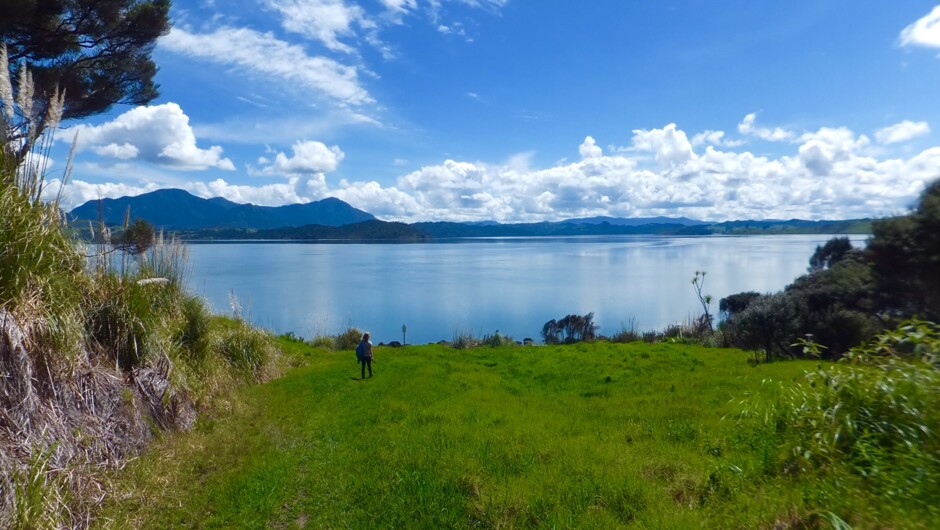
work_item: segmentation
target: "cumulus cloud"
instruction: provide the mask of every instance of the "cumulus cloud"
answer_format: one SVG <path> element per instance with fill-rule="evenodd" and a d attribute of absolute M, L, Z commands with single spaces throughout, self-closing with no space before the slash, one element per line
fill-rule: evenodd
<path fill-rule="evenodd" d="M 235 170 L 232 160 L 222 157 L 223 149 L 219 146 L 212 146 L 207 149 L 197 147 L 195 135 L 189 123 L 189 118 L 175 102 L 160 105 L 136 107 L 120 115 L 112 121 L 96 126 L 81 125 L 77 127 L 80 150 L 89 149 L 101 156 L 121 160 L 141 160 L 168 168 L 184 170 L 202 170 L 212 168 Z"/>
<path fill-rule="evenodd" d="M 269 33 L 262 33 L 246 28 L 223 27 L 206 34 L 197 34 L 175 26 L 169 34 L 159 39 L 159 45 L 166 50 L 210 62 L 238 67 L 275 83 L 294 86 L 321 94 L 340 104 L 349 105 L 361 105 L 373 103 L 373 99 L 359 83 L 357 69 L 325 57 L 308 55 L 303 47 L 278 39 Z"/>
<path fill-rule="evenodd" d="M 743 118 L 742 122 L 738 126 L 738 130 L 741 134 L 755 136 L 761 139 L 774 142 L 785 141 L 791 141 L 795 138 L 795 134 L 791 132 L 778 127 L 773 129 L 755 126 L 756 118 L 756 113 L 750 113 Z"/>
<path fill-rule="evenodd" d="M 910 140 L 914 138 L 928 134 L 930 130 L 928 123 L 923 121 L 915 122 L 906 120 L 896 124 L 880 129 L 875 134 L 876 139 L 883 144 L 891 144 L 898 143 Z"/>
<path fill-rule="evenodd" d="M 596 145 L 594 138 L 590 136 L 587 136 L 584 141 L 579 147 L 579 152 L 583 158 L 596 158 L 602 156 L 602 149 Z"/>
<path fill-rule="evenodd" d="M 925 47 L 940 48 L 940 6 L 935 6 L 931 12 L 903 29 L 899 37 L 899 41 L 902 46 L 911 46 L 913 45 Z"/>
<path fill-rule="evenodd" d="M 136 185 L 125 183 L 90 183 L 80 179 L 70 179 L 62 191 L 59 205 L 66 210 L 70 210 L 89 201 L 107 198 L 118 198 L 126 196 L 134 196 L 153 191 L 161 187 L 154 183 L 149 183 L 142 185 Z M 58 195 L 61 182 L 58 178 L 47 182 L 43 195 L 48 201 L 53 199 Z"/>
<path fill-rule="evenodd" d="M 643 129 L 633 130 L 633 149 L 653 153 L 656 161 L 665 166 L 674 167 L 694 159 L 696 156 L 685 132 L 678 130 L 676 124 L 670 124 L 662 129 L 647 130 Z"/>
<path fill-rule="evenodd" d="M 266 157 L 258 160 L 264 167 L 262 173 L 268 175 L 289 175 L 320 174 L 334 171 L 345 156 L 341 149 L 337 146 L 328 147 L 320 141 L 299 141 L 292 146 L 293 155 L 289 156 L 281 152 L 276 153 L 273 161 L 269 161 Z"/>
<path fill-rule="evenodd" d="M 290 155 L 275 151 L 266 154 L 262 169 L 283 175 L 286 180 L 253 187 L 218 179 L 207 183 L 191 182 L 178 186 L 204 197 L 222 196 L 234 201 L 270 205 L 309 201 L 335 196 L 384 219 L 413 222 L 423 220 L 530 222 L 599 215 L 631 217 L 684 216 L 706 220 L 787 218 L 840 219 L 893 215 L 909 209 L 926 184 L 940 176 L 940 147 L 933 147 L 906 158 L 881 156 L 885 148 L 874 148 L 869 137 L 844 127 L 824 127 L 792 138 L 789 153 L 763 157 L 747 151 L 733 152 L 711 144 L 696 148 L 674 123 L 661 128 L 634 130 L 632 145 L 620 152 L 587 156 L 575 162 L 562 161 L 546 168 L 532 167 L 532 153 L 520 153 L 499 164 L 476 161 L 446 160 L 403 174 L 392 185 L 369 181 L 328 181 L 326 175 L 343 160 L 342 150 L 316 142 L 296 142 Z M 79 187 L 88 198 L 117 191 L 83 184 Z M 588 154 L 597 154 L 586 141 Z"/>
<path fill-rule="evenodd" d="M 710 145 L 732 147 L 737 147 L 745 144 L 744 140 L 734 140 L 726 138 L 726 133 L 723 131 L 706 130 L 693 136 L 691 143 L 693 147 L 699 147 L 705 145 Z"/>

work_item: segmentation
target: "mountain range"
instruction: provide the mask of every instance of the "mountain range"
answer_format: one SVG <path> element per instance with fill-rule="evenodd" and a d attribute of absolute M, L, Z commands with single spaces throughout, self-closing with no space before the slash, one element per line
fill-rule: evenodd
<path fill-rule="evenodd" d="M 383 221 L 336 198 L 329 198 L 304 204 L 294 204 L 274 207 L 235 203 L 223 198 L 202 199 L 180 189 L 163 189 L 138 196 L 87 202 L 71 211 L 69 217 L 76 226 L 101 219 L 109 226 L 122 226 L 129 211 L 130 220 L 141 218 L 161 229 L 172 231 L 189 240 L 244 240 L 248 239 L 281 240 L 422 241 L 451 238 L 651 234 L 655 235 L 843 234 L 870 233 L 871 219 L 837 221 L 777 220 L 753 220 L 712 223 L 681 217 L 624 218 L 600 216 L 552 222 L 504 224 L 491 221 L 466 223 L 448 222 L 391 223 Z"/>
<path fill-rule="evenodd" d="M 72 221 L 101 221 L 110 226 L 123 226 L 126 213 L 130 207 L 130 220 L 141 218 L 161 229 L 172 230 L 188 230 L 223 227 L 227 228 L 270 229 L 311 225 L 338 226 L 375 220 L 373 215 L 353 207 L 339 199 L 329 198 L 304 204 L 293 204 L 275 207 L 236 203 L 220 197 L 208 199 L 199 198 L 181 189 L 163 189 L 136 196 L 88 201 L 72 210 L 69 216 Z"/>

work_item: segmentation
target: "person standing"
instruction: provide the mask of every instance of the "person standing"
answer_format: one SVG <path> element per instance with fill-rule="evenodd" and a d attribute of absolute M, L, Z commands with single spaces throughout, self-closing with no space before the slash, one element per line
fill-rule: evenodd
<path fill-rule="evenodd" d="M 368 367 L 369 377 L 372 377 L 373 348 L 370 339 L 370 335 L 367 331 L 363 336 L 356 348 L 356 354 L 358 362 L 361 364 L 361 378 L 365 380 L 365 375 L 366 367 Z"/>

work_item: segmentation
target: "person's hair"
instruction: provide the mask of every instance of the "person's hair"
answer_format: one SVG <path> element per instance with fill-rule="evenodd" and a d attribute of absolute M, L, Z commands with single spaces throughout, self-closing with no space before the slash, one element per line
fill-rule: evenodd
<path fill-rule="evenodd" d="M 370 334 L 369 332 L 365 332 L 362 337 L 363 340 L 366 340 L 370 338 Z"/>

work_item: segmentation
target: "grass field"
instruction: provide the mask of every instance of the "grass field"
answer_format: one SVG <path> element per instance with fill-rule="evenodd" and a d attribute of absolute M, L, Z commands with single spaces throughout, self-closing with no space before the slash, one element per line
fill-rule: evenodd
<path fill-rule="evenodd" d="M 894 528 L 930 526 L 881 505 L 851 476 L 785 469 L 779 443 L 736 415 L 749 395 L 773 390 L 767 380 L 795 382 L 817 366 L 815 362 L 789 362 L 750 366 L 748 352 L 662 344 L 583 344 L 567 346 L 485 348 L 463 351 L 434 346 L 376 349 L 375 377 L 360 382 L 353 353 L 316 351 L 293 341 L 283 345 L 308 358 L 306 365 L 273 382 L 241 390 L 229 415 L 199 422 L 194 432 L 167 437 L 116 478 L 116 498 L 98 520 L 103 527 L 195 528 L 827 528 L 843 520 L 859 528 Z"/>

